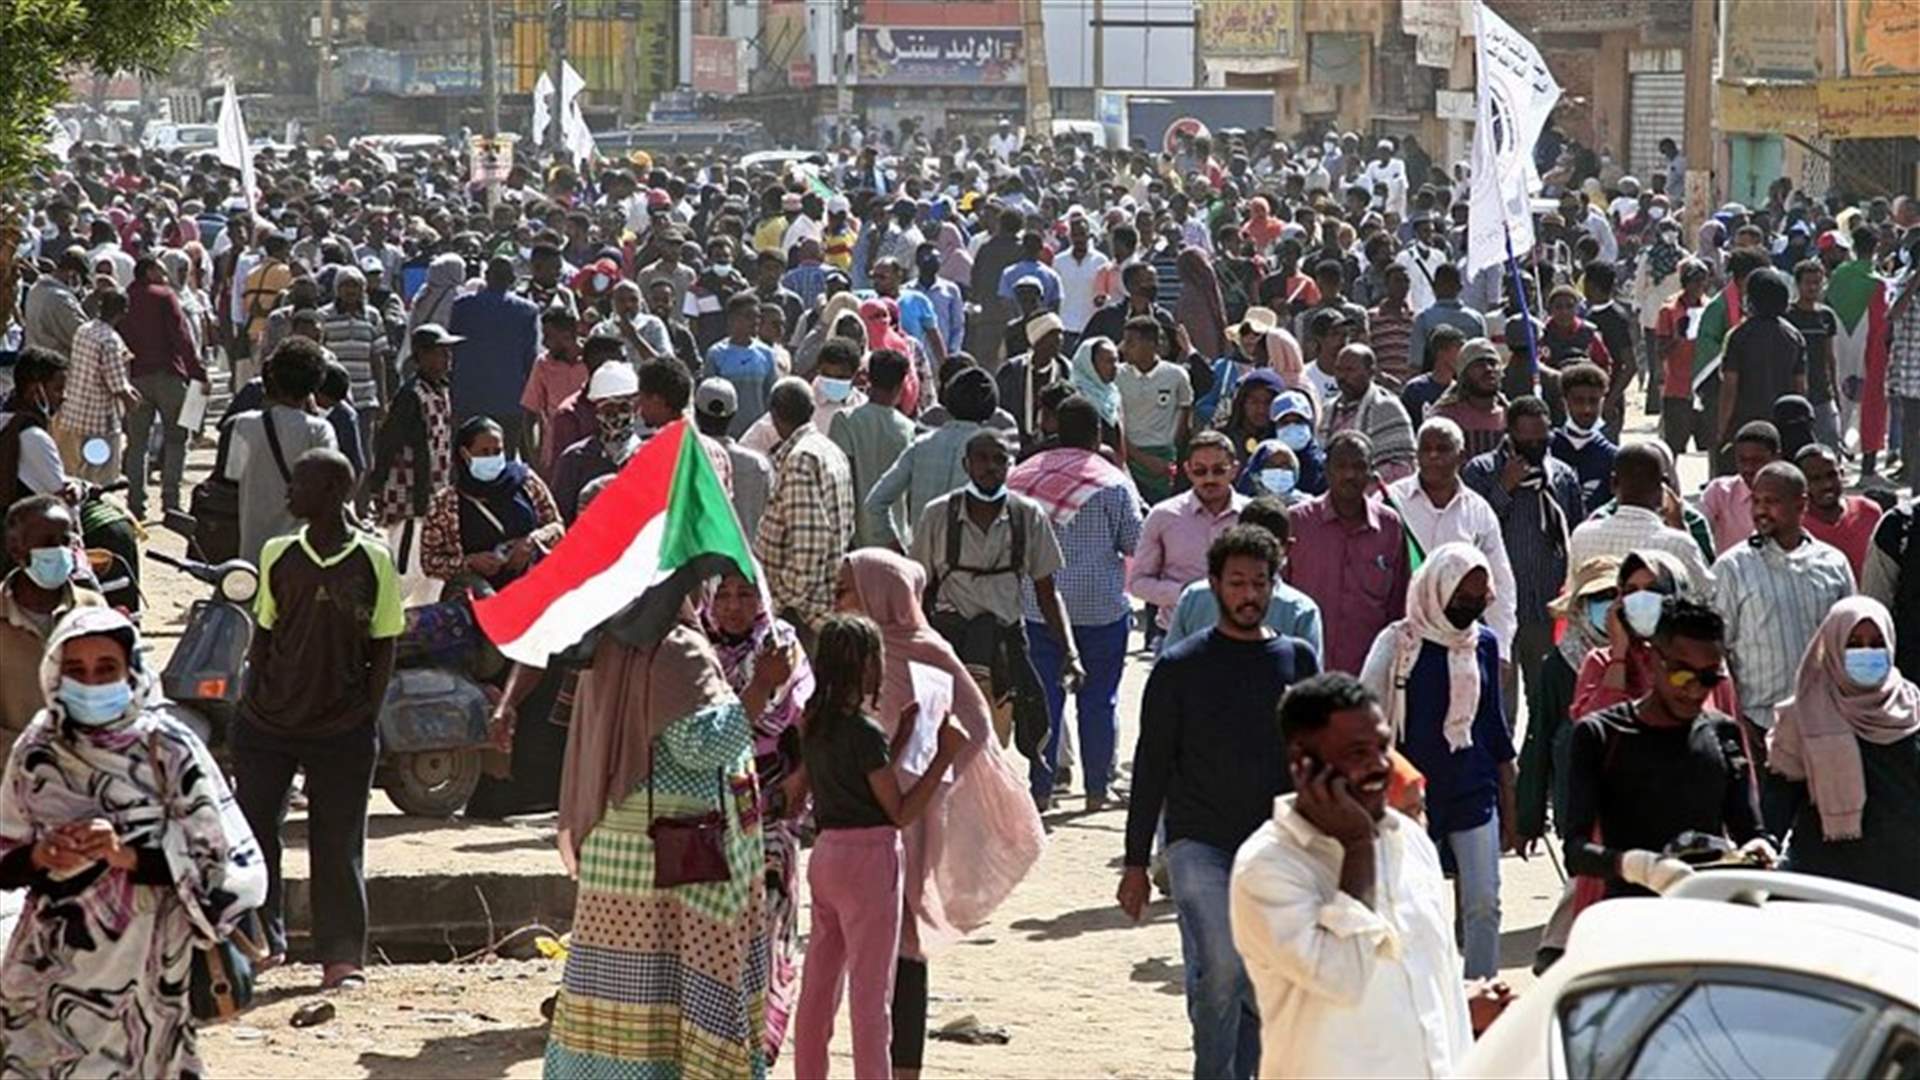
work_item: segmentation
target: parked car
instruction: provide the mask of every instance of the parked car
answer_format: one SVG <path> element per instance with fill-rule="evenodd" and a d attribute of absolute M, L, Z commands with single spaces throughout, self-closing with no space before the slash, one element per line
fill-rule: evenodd
<path fill-rule="evenodd" d="M 1564 956 L 1484 1033 L 1461 1064 L 1458 1076 L 1535 1078 L 1920 1077 L 1920 902 L 1851 883 L 1791 873 L 1754 870 L 1712 870 L 1697 873 L 1661 897 L 1616 899 L 1597 904 L 1579 917 Z"/>
<path fill-rule="evenodd" d="M 143 136 L 142 142 L 146 149 L 167 152 L 177 149 L 196 150 L 214 148 L 218 140 L 217 127 L 213 124 L 182 124 L 160 123 L 149 126 Z"/>

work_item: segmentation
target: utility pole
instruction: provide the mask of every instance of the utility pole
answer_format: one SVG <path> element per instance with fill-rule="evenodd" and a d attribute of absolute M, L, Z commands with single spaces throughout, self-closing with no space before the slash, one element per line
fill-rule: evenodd
<path fill-rule="evenodd" d="M 1096 110 L 1098 106 L 1097 94 L 1104 89 L 1104 70 L 1105 56 L 1104 39 L 1105 35 L 1104 0 L 1093 0 L 1092 5 L 1093 52 L 1093 88 L 1096 94 Z"/>
<path fill-rule="evenodd" d="M 1041 0 L 1023 0 L 1023 47 L 1026 57 L 1027 138 L 1051 141 L 1052 110 L 1048 75 L 1045 27 Z"/>
<path fill-rule="evenodd" d="M 1684 122 L 1686 173 L 1683 196 L 1687 235 L 1693 235 L 1713 208 L 1712 176 L 1716 139 L 1712 108 L 1713 70 L 1717 49 L 1716 2 L 1694 2 L 1691 7 L 1691 32 L 1685 66 L 1685 103 Z"/>
<path fill-rule="evenodd" d="M 333 95 L 331 52 L 333 29 L 333 0 L 320 0 L 316 89 L 317 107 L 320 132 L 322 136 L 329 133 L 331 125 L 331 99 Z"/>
<path fill-rule="evenodd" d="M 563 113 L 565 98 L 564 88 L 569 29 L 569 0 L 554 0 L 551 9 L 549 50 L 550 54 L 550 76 L 553 88 L 549 114 L 550 120 L 547 135 L 547 146 L 556 154 L 565 154 L 565 141 L 562 131 L 564 122 Z"/>
<path fill-rule="evenodd" d="M 482 24 L 481 33 L 483 90 L 485 99 L 485 130 L 490 139 L 500 134 L 498 64 L 494 0 L 480 0 Z"/>

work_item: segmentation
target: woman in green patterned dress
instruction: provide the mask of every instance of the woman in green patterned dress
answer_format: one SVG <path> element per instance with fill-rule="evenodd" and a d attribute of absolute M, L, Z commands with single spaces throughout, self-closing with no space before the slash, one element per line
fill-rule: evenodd
<path fill-rule="evenodd" d="M 762 1078 L 766 1072 L 764 1033 L 769 956 L 764 917 L 764 863 L 748 713 L 729 686 L 711 644 L 692 621 L 681 621 L 656 645 L 637 649 L 605 635 L 580 679 L 561 790 L 560 839 L 563 857 L 577 869 L 579 887 L 569 956 L 544 1059 L 548 1077 Z M 651 823 L 716 813 L 724 823 L 725 880 L 666 886 L 658 883 Z M 760 700 L 785 678 L 784 657 L 761 662 L 745 697 Z"/>

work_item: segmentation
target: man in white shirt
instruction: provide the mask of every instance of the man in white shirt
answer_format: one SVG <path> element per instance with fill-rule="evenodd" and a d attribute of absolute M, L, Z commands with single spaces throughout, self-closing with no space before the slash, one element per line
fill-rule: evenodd
<path fill-rule="evenodd" d="M 1090 246 L 1091 230 L 1086 214 L 1077 207 L 1068 212 L 1070 247 L 1054 257 L 1052 268 L 1060 281 L 1060 301 L 1059 312 L 1065 331 L 1062 352 L 1071 352 L 1084 332 L 1088 322 L 1107 298 L 1096 295 L 1095 286 L 1101 272 L 1111 263 L 1107 256 Z"/>
<path fill-rule="evenodd" d="M 1405 163 L 1395 156 L 1396 146 L 1392 139 L 1381 139 L 1376 145 L 1374 156 L 1362 172 L 1362 181 L 1369 191 L 1377 184 L 1384 184 L 1386 188 L 1385 204 L 1381 209 L 1405 220 L 1408 180 Z"/>
<path fill-rule="evenodd" d="M 1230 919 L 1235 943 L 1255 991 L 1262 1023 L 1260 1077 L 1352 1076 L 1437 1077 L 1450 1076 L 1472 1043 L 1471 1020 L 1447 899 L 1449 892 L 1435 847 L 1417 823 L 1387 806 L 1393 733 L 1373 695 L 1351 676 L 1330 672 L 1293 685 L 1278 708 L 1295 793 L 1275 799 L 1273 815 L 1239 847 L 1230 882 Z"/>
<path fill-rule="evenodd" d="M 1021 147 L 1020 135 L 1013 129 L 1010 119 L 1003 117 L 998 122 L 996 133 L 988 139 L 988 148 L 990 153 L 1004 163 L 1010 163 Z"/>

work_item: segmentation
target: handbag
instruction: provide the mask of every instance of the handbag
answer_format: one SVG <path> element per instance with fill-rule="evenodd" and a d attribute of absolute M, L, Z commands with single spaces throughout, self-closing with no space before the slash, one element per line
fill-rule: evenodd
<path fill-rule="evenodd" d="M 201 1022 L 215 1022 L 231 1018 L 250 1006 L 254 998 L 255 965 L 267 952 L 255 912 L 248 911 L 225 938 L 211 945 L 196 944 L 191 958 L 188 996 L 191 1015 Z M 156 777 L 161 782 L 163 803 L 170 807 L 173 801 L 171 784 L 160 768 L 158 732 L 149 739 L 149 754 Z M 161 827 L 166 828 L 169 820 L 163 816 Z"/>
<path fill-rule="evenodd" d="M 648 834 L 654 844 L 654 887 L 669 888 L 687 885 L 730 881 L 730 868 L 723 848 L 728 823 L 724 808 L 728 794 L 723 775 L 717 771 L 722 808 L 702 814 L 655 818 L 653 802 L 653 763 L 649 764 L 648 779 Z"/>

